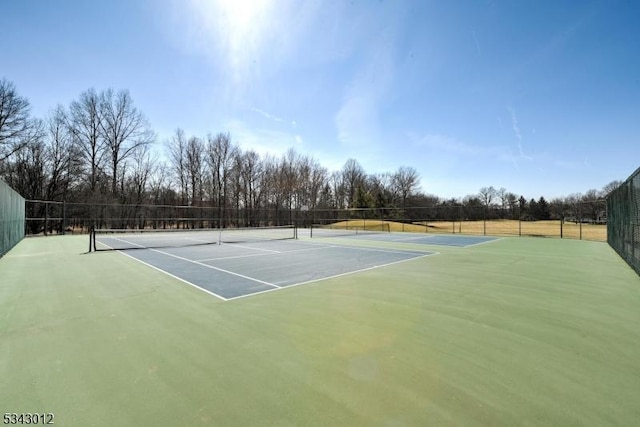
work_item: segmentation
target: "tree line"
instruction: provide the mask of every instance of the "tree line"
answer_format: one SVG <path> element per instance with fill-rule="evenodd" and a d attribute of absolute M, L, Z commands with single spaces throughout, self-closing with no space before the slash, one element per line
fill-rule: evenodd
<path fill-rule="evenodd" d="M 330 171 L 314 158 L 291 149 L 281 156 L 261 155 L 250 149 L 242 149 L 226 131 L 204 135 L 188 135 L 179 127 L 167 141 L 159 141 L 147 118 L 135 105 L 128 90 L 86 90 L 68 105 L 58 105 L 43 118 L 31 116 L 29 101 L 18 93 L 13 83 L 3 78 L 0 82 L 0 174 L 6 182 L 27 199 L 102 204 L 158 205 L 208 207 L 216 209 L 220 219 L 232 210 L 237 217 L 245 215 L 250 223 L 250 212 L 265 209 L 293 211 L 305 207 L 311 210 L 376 209 L 388 216 L 419 218 L 426 214 L 415 209 L 432 208 L 440 217 L 454 214 L 445 212 L 454 206 L 485 207 L 484 213 L 506 218 L 527 216 L 532 219 L 544 219 L 566 215 L 568 205 L 600 199 L 620 183 L 614 182 L 600 191 L 594 190 L 547 202 L 543 197 L 527 200 L 503 188 L 483 187 L 475 194 L 459 199 L 444 199 L 425 193 L 420 186 L 420 176 L 414 167 L 404 166 L 386 173 L 367 173 L 355 158 L 348 159 L 340 170 Z M 163 145 L 167 155 L 161 159 L 153 146 Z"/>

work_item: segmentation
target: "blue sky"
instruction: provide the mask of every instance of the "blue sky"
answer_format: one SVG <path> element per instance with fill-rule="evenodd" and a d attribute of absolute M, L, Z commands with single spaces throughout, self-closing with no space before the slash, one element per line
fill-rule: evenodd
<path fill-rule="evenodd" d="M 392 171 L 401 166 L 412 166 L 421 174 L 423 191 L 443 197 L 462 197 L 490 184 L 530 198 L 563 196 L 601 187 L 615 179 L 623 180 L 640 165 L 640 17 L 640 1 L 406 1 L 184 0 L 112 1 L 0 0 L 0 76 L 14 82 L 20 94 L 30 99 L 34 115 L 43 116 L 58 103 L 66 105 L 86 89 L 128 89 L 158 134 L 158 150 L 178 126 L 193 135 L 226 132 L 243 148 L 281 156 L 290 146 L 319 160 L 328 170 L 339 170 L 349 157 L 356 158 L 368 173 Z"/>

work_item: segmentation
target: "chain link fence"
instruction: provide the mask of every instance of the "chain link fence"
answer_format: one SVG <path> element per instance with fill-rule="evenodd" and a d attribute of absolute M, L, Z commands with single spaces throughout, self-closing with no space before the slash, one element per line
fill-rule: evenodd
<path fill-rule="evenodd" d="M 0 256 L 4 255 L 24 237 L 25 233 L 25 199 L 16 192 L 0 178 Z"/>
<path fill-rule="evenodd" d="M 415 206 L 399 208 L 315 209 L 306 207 L 300 209 L 277 207 L 273 205 L 257 209 L 250 209 L 239 206 L 229 207 L 114 204 L 96 204 L 27 200 L 26 233 L 34 235 L 88 233 L 92 227 L 99 229 L 178 229 L 259 227 L 297 225 L 303 234 L 314 225 L 400 232 L 439 233 L 504 236 L 534 236 L 606 241 L 607 230 L 606 201 L 578 202 L 555 207 L 548 214 L 546 220 L 536 220 L 529 209 L 522 209 L 518 206 L 507 207 L 476 205 L 440 205 L 431 207 Z"/>
<path fill-rule="evenodd" d="M 607 231 L 609 245 L 640 275 L 640 167 L 621 185 L 609 195 L 607 199 L 608 215 Z"/>
<path fill-rule="evenodd" d="M 318 209 L 300 213 L 298 224 L 299 228 L 309 228 L 313 225 L 323 227 L 371 230 L 381 229 L 396 232 L 438 233 L 476 235 L 548 237 L 602 241 L 607 241 L 607 225 L 606 200 L 595 200 L 591 202 L 578 202 L 556 207 L 554 212 L 549 214 L 548 219 L 538 220 L 532 217 L 528 210 L 522 210 L 517 206 L 506 208 L 495 206 L 473 205 L 455 205 L 428 207 L 391 208 L 373 209 L 365 208 L 359 209 Z"/>

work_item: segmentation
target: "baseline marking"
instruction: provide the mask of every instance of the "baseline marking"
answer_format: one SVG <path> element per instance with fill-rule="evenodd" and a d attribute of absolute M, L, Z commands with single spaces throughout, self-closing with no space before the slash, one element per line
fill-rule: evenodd
<path fill-rule="evenodd" d="M 255 247 L 242 244 L 236 244 L 232 243 L 234 247 L 238 247 L 245 248 L 253 250 L 266 252 L 273 253 L 281 253 L 281 251 L 274 250 L 261 248 L 257 248 Z M 226 245 L 230 244 L 231 243 L 227 243 L 225 244 L 223 241 L 222 245 Z"/>
<path fill-rule="evenodd" d="M 296 283 L 291 285 L 283 286 L 277 289 L 272 289 L 251 293 L 230 298 L 227 300 L 230 301 L 266 293 L 313 283 L 345 276 L 354 274 L 385 267 L 410 261 L 434 255 L 438 255 L 441 253 L 435 252 L 434 252 L 406 259 L 369 267 L 325 277 L 302 282 Z"/>
<path fill-rule="evenodd" d="M 134 260 L 155 270 L 165 274 L 184 283 L 222 300 L 225 301 L 229 301 L 229 299 L 223 297 L 213 292 L 203 288 L 182 278 L 160 268 L 141 260 L 130 255 L 122 251 L 117 251 L 120 253 Z"/>
<path fill-rule="evenodd" d="M 465 248 L 467 247 L 471 247 L 489 243 L 492 243 L 499 240 L 502 240 L 502 238 L 497 238 L 491 238 L 491 240 L 487 240 L 485 241 L 472 244 L 464 246 Z"/>
<path fill-rule="evenodd" d="M 203 259 L 197 260 L 198 262 L 202 262 L 222 260 L 235 259 L 256 257 L 263 256 L 274 255 L 274 253 L 258 253 L 252 254 L 241 255 L 222 257 Z M 272 251 L 276 254 L 280 254 L 295 253 L 303 252 L 320 250 L 324 249 L 338 247 L 336 246 L 321 246 L 323 247 L 318 247 L 301 249 L 284 251 Z"/>
<path fill-rule="evenodd" d="M 155 249 L 148 249 L 154 252 L 156 252 L 188 262 L 208 268 L 212 269 L 235 276 L 266 285 L 276 288 L 282 288 L 280 286 L 264 281 L 234 272 L 193 260 L 169 253 Z"/>

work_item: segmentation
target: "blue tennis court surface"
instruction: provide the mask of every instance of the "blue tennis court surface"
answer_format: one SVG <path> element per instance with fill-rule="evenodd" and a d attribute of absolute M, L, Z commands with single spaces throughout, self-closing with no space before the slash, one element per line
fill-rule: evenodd
<path fill-rule="evenodd" d="M 322 230 L 323 233 L 314 232 L 321 238 L 331 238 L 331 237 L 390 242 L 435 245 L 462 247 L 467 247 L 490 242 L 497 240 L 495 237 L 481 236 L 455 235 L 399 232 L 355 233 L 347 234 L 342 230 Z"/>
<path fill-rule="evenodd" d="M 381 249 L 339 245 L 296 240 L 269 241 L 241 244 L 220 244 L 154 249 L 120 250 L 125 254 L 153 268 L 161 271 L 224 300 L 228 300 L 309 283 L 408 261 L 432 255 L 433 252 Z"/>

